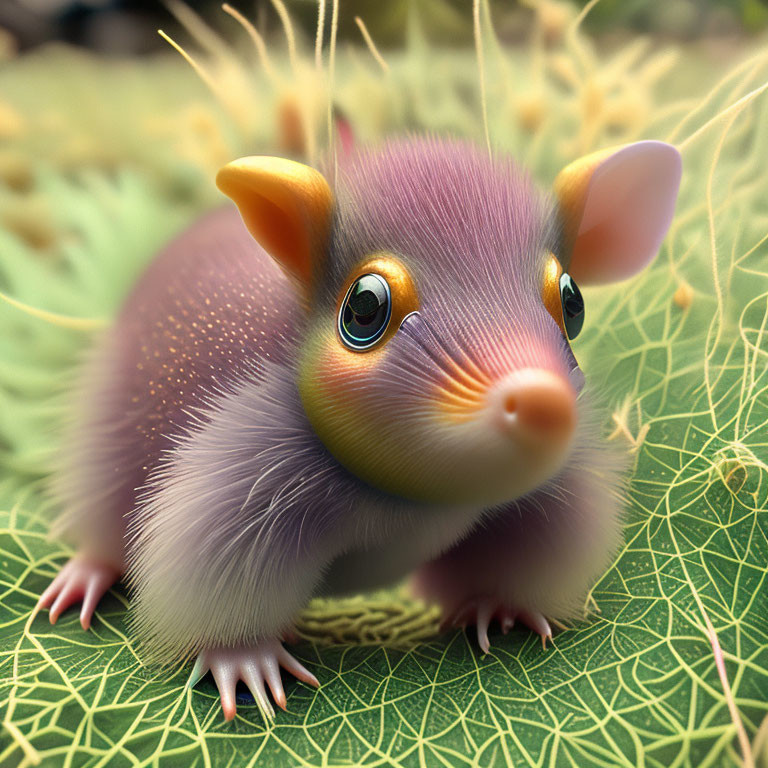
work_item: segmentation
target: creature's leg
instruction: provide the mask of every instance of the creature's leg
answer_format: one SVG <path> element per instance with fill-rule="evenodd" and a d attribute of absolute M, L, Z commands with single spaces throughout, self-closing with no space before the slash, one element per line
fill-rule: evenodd
<path fill-rule="evenodd" d="M 551 634 L 549 619 L 569 619 L 581 614 L 588 590 L 608 565 L 619 544 L 621 505 L 616 472 L 603 470 L 599 475 L 594 464 L 567 470 L 547 486 L 499 511 L 493 511 L 463 540 L 438 558 L 424 565 L 416 574 L 414 586 L 417 593 L 442 605 L 446 623 L 457 625 L 476 623 L 478 643 L 485 652 L 489 651 L 488 627 L 495 617 L 506 632 L 517 619 L 542 636 L 543 643 Z"/>
<path fill-rule="evenodd" d="M 77 553 L 63 568 L 38 601 L 38 608 L 50 608 L 49 619 L 54 624 L 63 611 L 82 600 L 80 620 L 84 629 L 89 628 L 95 608 L 102 596 L 121 576 L 124 570 L 124 514 L 132 505 L 136 473 L 119 450 L 123 442 L 115 414 L 119 412 L 112 402 L 117 392 L 112 346 L 108 336 L 94 350 L 83 369 L 79 386 L 75 388 L 71 422 L 62 442 L 61 457 L 52 481 L 52 491 L 62 511 L 54 526 L 53 535 L 66 539 L 76 547 Z"/>
<path fill-rule="evenodd" d="M 239 468 L 259 454 L 245 446 L 240 456 L 232 445 L 214 446 L 199 438 L 177 454 L 166 481 L 159 485 L 140 514 L 143 528 L 129 557 L 129 579 L 135 588 L 136 629 L 151 660 L 163 662 L 196 655 L 197 661 L 189 682 L 192 686 L 210 669 L 219 688 L 225 717 L 230 720 L 235 714 L 235 687 L 239 679 L 247 684 L 266 717 L 274 716 L 264 692 L 267 683 L 277 704 L 284 708 L 286 699 L 279 672 L 281 666 L 303 681 L 317 685 L 317 680 L 283 648 L 280 638 L 290 632 L 294 618 L 310 597 L 326 563 L 335 553 L 335 543 L 341 539 L 327 510 L 315 510 L 311 498 L 301 499 L 287 489 L 294 502 L 270 503 L 281 491 L 266 479 L 256 494 L 253 485 L 266 468 L 253 465 L 253 471 L 228 473 L 228 464 L 234 460 Z"/>
<path fill-rule="evenodd" d="M 313 685 L 317 680 L 282 648 L 281 639 L 312 595 L 328 562 L 348 547 L 356 520 L 349 520 L 350 501 L 344 477 L 306 425 L 298 401 L 293 412 L 280 406 L 291 398 L 288 382 L 267 382 L 244 386 L 242 392 L 226 397 L 209 420 L 178 447 L 163 470 L 150 481 L 150 494 L 137 512 L 135 536 L 131 536 L 128 577 L 134 588 L 135 627 L 148 661 L 169 662 L 197 656 L 193 682 L 210 668 L 220 690 L 225 717 L 235 716 L 234 687 L 239 678 L 248 684 L 266 715 L 271 712 L 263 692 L 266 682 L 279 706 L 285 699 L 279 672 L 280 666 Z M 335 492 L 331 497 L 319 483 L 333 483 Z"/>
<path fill-rule="evenodd" d="M 84 630 L 89 629 L 93 614 L 99 601 L 106 592 L 121 577 L 121 572 L 110 565 L 80 556 L 75 556 L 66 564 L 41 596 L 37 604 L 37 609 L 50 608 L 49 617 L 51 624 L 55 624 L 61 613 L 74 604 L 82 600 L 80 623 Z"/>

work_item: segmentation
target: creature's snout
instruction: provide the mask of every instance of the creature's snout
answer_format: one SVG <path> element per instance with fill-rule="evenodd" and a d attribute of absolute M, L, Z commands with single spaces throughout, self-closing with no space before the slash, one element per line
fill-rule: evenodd
<path fill-rule="evenodd" d="M 550 371 L 542 369 L 526 368 L 512 373 L 499 382 L 489 393 L 489 403 L 495 425 L 504 433 L 537 441 L 564 442 L 570 438 L 576 423 L 576 392 L 567 380 Z"/>

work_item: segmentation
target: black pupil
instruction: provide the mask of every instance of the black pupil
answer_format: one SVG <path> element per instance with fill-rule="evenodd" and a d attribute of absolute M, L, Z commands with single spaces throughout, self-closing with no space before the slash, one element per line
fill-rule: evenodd
<path fill-rule="evenodd" d="M 584 305 L 582 296 L 577 285 L 567 273 L 563 273 L 560 279 L 560 289 L 564 323 L 567 335 L 569 339 L 573 339 L 578 335 L 582 328 L 584 320 Z"/>
<path fill-rule="evenodd" d="M 373 274 L 360 277 L 353 285 L 348 295 L 342 311 L 341 331 L 345 341 L 352 347 L 362 347 L 370 344 L 384 332 L 390 315 L 389 294 L 383 278 Z"/>
<path fill-rule="evenodd" d="M 380 298 L 376 291 L 363 287 L 359 283 L 349 297 L 348 307 L 359 323 L 366 324 L 371 322 L 382 305 Z"/>

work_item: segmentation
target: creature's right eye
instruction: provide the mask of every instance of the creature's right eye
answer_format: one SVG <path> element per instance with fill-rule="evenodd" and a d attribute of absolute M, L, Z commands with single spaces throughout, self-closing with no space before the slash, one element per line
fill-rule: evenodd
<path fill-rule="evenodd" d="M 384 277 L 373 272 L 358 277 L 349 288 L 341 305 L 338 320 L 339 335 L 346 346 L 353 350 L 362 351 L 372 347 L 384 334 L 388 326 L 392 312 L 391 290 L 388 283 Z"/>

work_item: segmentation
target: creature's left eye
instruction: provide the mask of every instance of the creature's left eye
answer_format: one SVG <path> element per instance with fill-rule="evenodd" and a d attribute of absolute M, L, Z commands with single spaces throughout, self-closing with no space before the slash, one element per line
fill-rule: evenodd
<path fill-rule="evenodd" d="M 559 283 L 563 320 L 565 328 L 566 334 L 571 341 L 580 333 L 584 320 L 584 303 L 580 290 L 569 274 L 563 273 L 560 278 Z"/>
<path fill-rule="evenodd" d="M 557 258 L 553 254 L 547 262 L 542 289 L 542 296 L 545 306 L 569 340 L 573 340 L 580 333 L 584 320 L 584 302 L 578 287 L 569 274 L 564 272 Z"/>
<path fill-rule="evenodd" d="M 361 276 L 354 281 L 347 292 L 339 310 L 338 325 L 339 334 L 345 345 L 351 349 L 361 351 L 372 347 L 386 331 L 392 314 L 390 286 L 384 277 L 374 273 L 369 273 Z"/>

